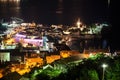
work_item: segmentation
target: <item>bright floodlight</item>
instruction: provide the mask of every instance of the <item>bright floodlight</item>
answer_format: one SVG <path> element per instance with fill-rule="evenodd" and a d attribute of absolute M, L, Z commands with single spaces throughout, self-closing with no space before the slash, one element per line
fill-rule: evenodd
<path fill-rule="evenodd" d="M 106 64 L 103 64 L 102 67 L 105 68 L 109 65 Z"/>

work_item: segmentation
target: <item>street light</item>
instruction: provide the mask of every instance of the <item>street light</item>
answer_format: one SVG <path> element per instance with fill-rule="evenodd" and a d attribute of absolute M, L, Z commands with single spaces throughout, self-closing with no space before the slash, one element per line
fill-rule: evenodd
<path fill-rule="evenodd" d="M 102 80 L 104 80 L 104 76 L 105 70 L 108 66 L 107 64 L 102 64 L 103 72 Z"/>

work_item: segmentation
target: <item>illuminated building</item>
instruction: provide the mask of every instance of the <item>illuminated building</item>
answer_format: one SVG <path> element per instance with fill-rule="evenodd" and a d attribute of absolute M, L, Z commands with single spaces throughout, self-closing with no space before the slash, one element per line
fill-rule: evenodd
<path fill-rule="evenodd" d="M 3 62 L 10 61 L 10 52 L 0 52 L 0 62 Z"/>

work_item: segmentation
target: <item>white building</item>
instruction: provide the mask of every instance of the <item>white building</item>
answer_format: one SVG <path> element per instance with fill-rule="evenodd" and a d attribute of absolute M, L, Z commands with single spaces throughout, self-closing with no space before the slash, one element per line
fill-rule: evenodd
<path fill-rule="evenodd" d="M 0 52 L 0 62 L 10 61 L 10 52 Z"/>

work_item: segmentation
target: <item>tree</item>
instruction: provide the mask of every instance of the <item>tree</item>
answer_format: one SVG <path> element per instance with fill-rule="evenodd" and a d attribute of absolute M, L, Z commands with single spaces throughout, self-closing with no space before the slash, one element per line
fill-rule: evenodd
<path fill-rule="evenodd" d="M 19 80 L 22 76 L 16 72 L 11 72 L 13 73 L 9 73 L 1 78 L 3 80 Z"/>

